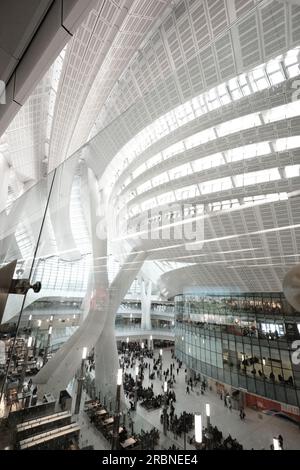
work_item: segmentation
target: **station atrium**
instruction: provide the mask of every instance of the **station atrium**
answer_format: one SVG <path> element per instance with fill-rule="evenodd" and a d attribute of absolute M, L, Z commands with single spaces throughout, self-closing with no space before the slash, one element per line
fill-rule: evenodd
<path fill-rule="evenodd" d="M 0 450 L 117 450 L 125 455 L 127 451 L 300 450 L 300 0 L 0 0 Z"/>

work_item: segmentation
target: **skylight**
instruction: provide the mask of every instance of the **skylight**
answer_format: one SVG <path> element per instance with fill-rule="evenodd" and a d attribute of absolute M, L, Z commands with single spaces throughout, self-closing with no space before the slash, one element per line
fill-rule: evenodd
<path fill-rule="evenodd" d="M 118 161 L 128 161 L 124 168 L 152 144 L 176 129 L 193 120 L 198 116 L 208 112 L 231 101 L 236 100 L 262 89 L 269 88 L 283 80 L 283 65 L 289 78 L 300 74 L 298 60 L 299 46 L 287 52 L 282 58 L 281 56 L 257 67 L 247 73 L 244 73 L 221 84 L 177 107 L 159 118 L 140 132 L 127 143 L 116 155 L 114 159 L 114 167 L 120 168 Z M 112 165 L 110 170 L 114 170 Z M 119 177 L 115 177 L 116 182 Z M 220 131 L 222 134 L 222 127 Z"/>

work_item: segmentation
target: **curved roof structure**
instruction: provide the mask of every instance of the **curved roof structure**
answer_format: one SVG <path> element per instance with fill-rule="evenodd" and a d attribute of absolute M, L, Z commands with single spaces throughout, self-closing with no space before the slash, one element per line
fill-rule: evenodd
<path fill-rule="evenodd" d="M 300 112 L 298 98 L 300 47 L 300 4 L 287 0 L 101 0 L 90 3 L 73 35 L 1 137 L 0 163 L 6 176 L 6 183 L 1 190 L 0 207 L 12 211 L 22 211 L 22 201 L 43 201 L 39 220 L 45 207 L 49 210 L 43 226 L 44 250 L 38 256 L 35 277 L 43 273 L 43 285 L 55 295 L 61 290 L 77 291 L 83 297 L 89 284 L 91 270 L 101 276 L 105 269 L 93 251 L 96 226 L 91 223 L 87 172 L 92 171 L 96 178 L 99 201 L 96 205 L 102 226 L 107 226 L 107 253 L 104 257 L 109 265 L 109 275 L 112 280 L 129 251 L 145 252 L 142 274 L 154 281 L 162 297 L 171 297 L 180 292 L 198 287 L 205 291 L 281 291 L 283 278 L 288 269 L 299 261 Z M 1 261 L 17 256 L 25 269 L 39 232 L 31 219 L 35 213 L 34 209 L 15 228 L 8 224 L 5 211 L 1 215 L 6 224 L 1 237 Z M 55 168 L 55 195 L 47 207 L 46 202 Z M 135 267 L 123 265 L 123 270 Z"/>

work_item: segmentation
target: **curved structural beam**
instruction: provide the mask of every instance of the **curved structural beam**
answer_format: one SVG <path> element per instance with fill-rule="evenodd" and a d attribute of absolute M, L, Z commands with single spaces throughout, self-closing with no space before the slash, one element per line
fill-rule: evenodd
<path fill-rule="evenodd" d="M 93 255 L 93 270 L 94 276 L 93 283 L 94 287 L 90 298 L 89 311 L 78 329 L 55 355 L 36 376 L 35 382 L 40 385 L 38 394 L 42 395 L 47 391 L 52 393 L 57 396 L 61 390 L 65 389 L 68 384 L 73 378 L 81 360 L 81 356 L 83 347 L 92 348 L 96 342 L 104 327 L 106 317 L 108 293 L 106 262 L 107 254 L 107 238 L 99 240 L 96 235 L 96 228 L 98 223 L 106 223 L 103 219 L 99 221 L 96 216 L 98 208 L 100 204 L 96 180 L 91 170 L 87 170 L 84 176 L 85 183 L 85 190 L 89 190 L 88 196 L 90 203 L 90 223 L 92 239 Z M 99 269 L 99 260 L 102 260 L 102 269 Z"/>
<path fill-rule="evenodd" d="M 14 294 L 10 294 L 8 298 L 3 318 L 3 323 L 11 321 L 19 312 L 22 301 L 22 297 Z M 53 298 L 57 300 L 58 294 L 57 290 L 50 289 L 46 289 L 42 288 L 42 289 L 39 293 L 35 293 L 30 290 L 27 295 L 25 303 L 24 308 L 25 309 L 40 299 L 46 298 L 49 299 Z M 58 292 L 61 298 L 68 299 L 73 299 L 78 297 L 78 291 L 74 290 L 62 290 Z M 35 311 L 30 311 L 33 315 L 33 320 L 35 315 Z M 24 311 L 23 315 L 29 312 Z M 51 310 L 51 314 L 53 313 Z M 37 314 L 40 315 L 40 313 Z"/>
<path fill-rule="evenodd" d="M 47 186 L 42 181 L 35 186 L 21 195 L 14 203 L 8 215 L 3 210 L 0 214 L 0 261 L 9 261 L 16 258 L 21 259 L 25 257 L 28 260 L 33 253 L 34 246 L 38 239 L 39 233 L 48 195 Z M 41 246 L 39 248 L 39 255 L 43 254 L 45 249 L 49 250 L 49 236 L 47 224 L 44 227 Z M 24 231 L 28 239 L 27 246 L 23 249 L 22 243 L 18 243 L 18 232 L 21 228 L 22 234 L 22 238 L 24 238 Z"/>
<path fill-rule="evenodd" d="M 49 2 L 45 2 L 41 3 L 42 7 L 39 8 L 39 14 L 35 19 L 35 24 L 31 24 L 31 37 L 21 38 L 20 43 L 16 45 L 17 50 L 11 51 L 7 58 L 9 66 L 5 71 L 6 75 L 6 104 L 0 106 L 0 135 L 5 131 L 9 124 L 16 114 L 25 103 L 28 97 L 44 74 L 48 71 L 49 66 L 56 58 L 64 46 L 72 37 L 76 29 L 83 19 L 96 4 L 97 0 L 54 0 L 49 8 Z M 20 20 L 16 15 L 9 25 L 11 27 Z M 10 37 L 11 31 L 9 30 L 6 37 Z M 1 24 L 1 31 L 6 25 Z"/>
<path fill-rule="evenodd" d="M 52 194 L 49 204 L 49 211 L 54 232 L 58 252 L 62 260 L 73 261 L 80 258 L 80 253 L 76 247 L 72 232 L 70 216 L 70 201 L 74 177 L 78 162 L 77 158 L 70 159 L 57 169 L 56 177 Z"/>

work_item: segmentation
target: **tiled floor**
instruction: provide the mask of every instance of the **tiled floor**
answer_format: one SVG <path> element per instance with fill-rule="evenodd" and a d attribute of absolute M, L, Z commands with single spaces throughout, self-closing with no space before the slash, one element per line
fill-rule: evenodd
<path fill-rule="evenodd" d="M 174 388 L 176 394 L 175 413 L 179 416 L 182 411 L 193 413 L 201 412 L 205 423 L 205 403 L 211 403 L 211 424 L 216 425 L 222 431 L 224 436 L 230 435 L 243 445 L 245 449 L 269 450 L 274 436 L 282 435 L 284 440 L 284 449 L 300 450 L 300 430 L 298 426 L 290 422 L 277 417 L 257 412 L 247 408 L 245 421 L 240 420 L 238 411 L 234 410 L 230 411 L 214 392 L 206 391 L 204 395 L 200 394 L 199 388 L 194 389 L 188 396 L 186 392 L 184 365 L 179 371 Z M 132 415 L 135 420 L 134 429 L 136 433 L 142 428 L 146 430 L 154 426 L 161 431 L 160 448 L 167 448 L 174 443 L 178 447 L 183 449 L 183 438 L 176 440 L 170 431 L 166 439 L 163 435 L 160 419 L 161 409 L 148 412 L 138 404 L 137 412 Z M 81 444 L 86 445 L 94 445 L 95 449 L 110 448 L 101 435 L 89 422 L 84 412 L 80 417 L 81 428 Z M 169 350 L 165 350 L 163 356 L 163 371 L 169 367 L 171 360 L 171 354 Z M 162 382 L 156 378 L 153 382 L 155 394 L 162 392 Z M 143 386 L 146 387 L 151 384 L 146 370 Z M 187 438 L 187 450 L 192 448 L 188 443 Z M 154 357 L 159 357 L 157 350 Z M 134 377 L 134 371 L 128 369 L 132 373 Z"/>

